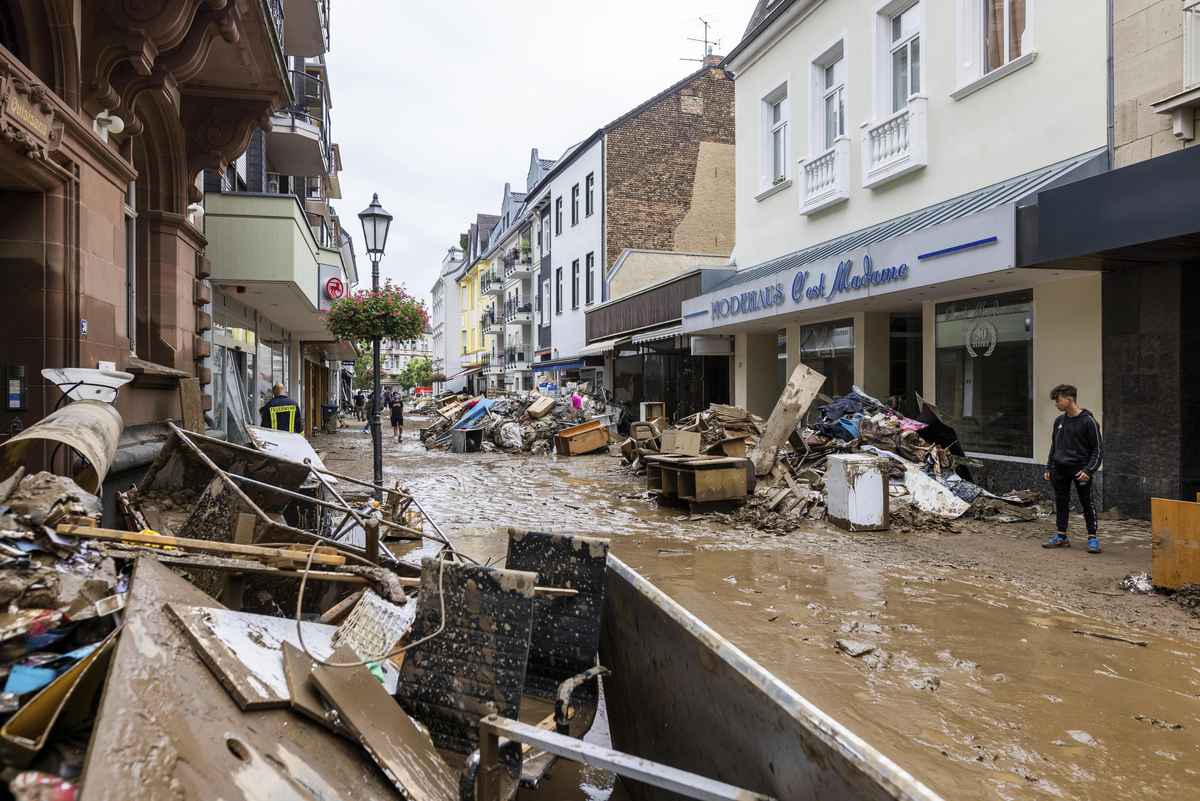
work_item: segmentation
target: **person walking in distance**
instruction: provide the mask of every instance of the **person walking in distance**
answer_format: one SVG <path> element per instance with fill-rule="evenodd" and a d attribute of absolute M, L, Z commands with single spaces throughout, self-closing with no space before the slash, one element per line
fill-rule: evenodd
<path fill-rule="evenodd" d="M 397 442 L 400 442 L 403 434 L 403 396 L 398 392 L 392 394 L 390 407 L 391 421 L 393 432 Z"/>
<path fill-rule="evenodd" d="M 1055 495 L 1057 532 L 1042 546 L 1046 548 L 1070 547 L 1068 528 L 1072 484 L 1076 490 L 1082 510 L 1088 536 L 1087 552 L 1095 555 L 1101 552 L 1096 511 L 1092 497 L 1093 479 L 1103 460 L 1103 442 L 1099 425 L 1092 414 L 1077 403 L 1077 387 L 1063 384 L 1051 390 L 1050 397 L 1062 414 L 1055 420 L 1044 478 L 1052 483 Z"/>

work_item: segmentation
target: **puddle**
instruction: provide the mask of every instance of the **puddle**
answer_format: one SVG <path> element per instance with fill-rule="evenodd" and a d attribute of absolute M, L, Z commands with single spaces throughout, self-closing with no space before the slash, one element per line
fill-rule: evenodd
<path fill-rule="evenodd" d="M 604 456 L 557 460 L 543 457 L 427 452 L 413 440 L 386 448 L 385 478 L 404 482 L 463 550 L 480 559 L 503 560 L 505 526 L 599 534 L 612 538 L 612 551 L 780 678 L 948 799 L 1195 797 L 1200 778 L 1200 647 L 1084 618 L 1059 604 L 983 575 L 906 560 L 893 548 L 884 559 L 870 550 L 870 537 L 850 537 L 814 524 L 813 531 L 771 538 L 654 506 L 616 460 Z M 320 442 L 330 469 L 366 476 L 370 469 L 368 439 L 355 432 Z M 1080 627 L 1148 640 L 1147 648 L 1073 634 Z M 838 638 L 871 645 L 873 649 L 856 658 L 835 647 Z M 597 800 L 611 791 L 586 776 L 570 780 L 593 788 Z"/>

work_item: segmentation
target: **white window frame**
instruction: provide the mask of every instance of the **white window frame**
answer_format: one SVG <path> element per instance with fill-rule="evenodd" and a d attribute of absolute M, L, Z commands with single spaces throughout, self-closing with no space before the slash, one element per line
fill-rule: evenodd
<path fill-rule="evenodd" d="M 923 10 L 919 0 L 887 16 L 888 51 L 885 57 L 888 67 L 889 113 L 898 113 L 907 108 L 910 100 L 921 93 L 921 81 L 924 77 L 921 62 L 923 58 Z M 906 51 L 908 70 L 902 105 L 898 105 L 895 90 L 897 78 L 895 67 L 895 56 L 902 51 Z M 917 20 L 915 31 L 906 35 L 902 30 L 898 38 L 895 33 L 895 24 L 908 13 L 913 13 Z M 917 46 L 917 57 L 914 62 L 912 51 L 915 42 Z M 913 87 L 913 79 L 914 71 L 917 76 L 917 87 Z"/>
<path fill-rule="evenodd" d="M 790 166 L 791 139 L 790 124 L 791 117 L 790 108 L 789 78 L 765 95 L 760 103 L 761 117 L 760 191 L 757 199 L 762 200 L 791 185 Z M 777 135 L 782 141 L 781 163 L 776 164 L 774 146 Z M 780 113 L 778 122 L 774 118 L 774 111 L 778 106 Z"/>
<path fill-rule="evenodd" d="M 539 301 L 539 324 L 544 327 L 550 325 L 551 287 L 551 280 L 548 278 L 541 282 L 542 292 Z"/>
<path fill-rule="evenodd" d="M 954 100 L 961 100 L 1004 77 L 1032 64 L 1038 56 L 1034 37 L 1036 14 L 1040 6 L 1039 0 L 1026 0 L 1026 10 L 1025 29 L 1021 37 L 1021 55 L 1008 61 L 1004 64 L 989 71 L 986 68 L 986 53 L 985 49 L 986 21 L 984 13 L 984 0 L 956 0 L 956 61 L 955 88 L 950 95 Z M 1009 16 L 1007 11 L 1005 15 L 1006 25 Z"/>
<path fill-rule="evenodd" d="M 850 126 L 849 121 L 848 63 L 845 32 L 839 38 L 821 50 L 810 62 L 811 68 L 810 94 L 811 106 L 808 150 L 811 158 L 831 149 L 838 139 L 848 137 Z M 836 92 L 841 92 L 843 107 L 841 126 L 841 133 L 831 141 L 826 140 L 826 98 Z M 843 65 L 843 81 L 832 89 L 827 89 L 825 84 L 826 70 L 838 62 Z"/>
<path fill-rule="evenodd" d="M 1183 89 L 1190 89 L 1200 84 L 1200 0 L 1182 0 L 1183 18 Z M 1027 20 L 1030 15 L 1027 9 Z"/>

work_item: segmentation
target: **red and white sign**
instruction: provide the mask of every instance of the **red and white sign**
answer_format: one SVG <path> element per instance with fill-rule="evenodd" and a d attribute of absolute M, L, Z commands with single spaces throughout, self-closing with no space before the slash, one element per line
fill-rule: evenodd
<path fill-rule="evenodd" d="M 336 300 L 342 298 L 345 292 L 345 288 L 341 279 L 335 276 L 328 279 L 325 285 L 325 294 L 331 300 Z"/>

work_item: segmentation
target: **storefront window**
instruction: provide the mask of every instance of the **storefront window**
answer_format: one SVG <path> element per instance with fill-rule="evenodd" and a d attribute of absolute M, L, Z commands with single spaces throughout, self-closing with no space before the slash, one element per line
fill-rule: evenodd
<path fill-rule="evenodd" d="M 954 427 L 965 450 L 984 454 L 1023 457 L 1032 457 L 1032 392 L 1033 324 L 1032 291 L 1025 291 L 941 304 L 936 307 L 936 380 L 938 408 L 946 422 Z"/>
<path fill-rule="evenodd" d="M 800 362 L 827 377 L 820 391 L 831 398 L 849 393 L 853 387 L 854 373 L 854 324 L 851 318 L 809 326 L 801 326 L 799 333 Z"/>

